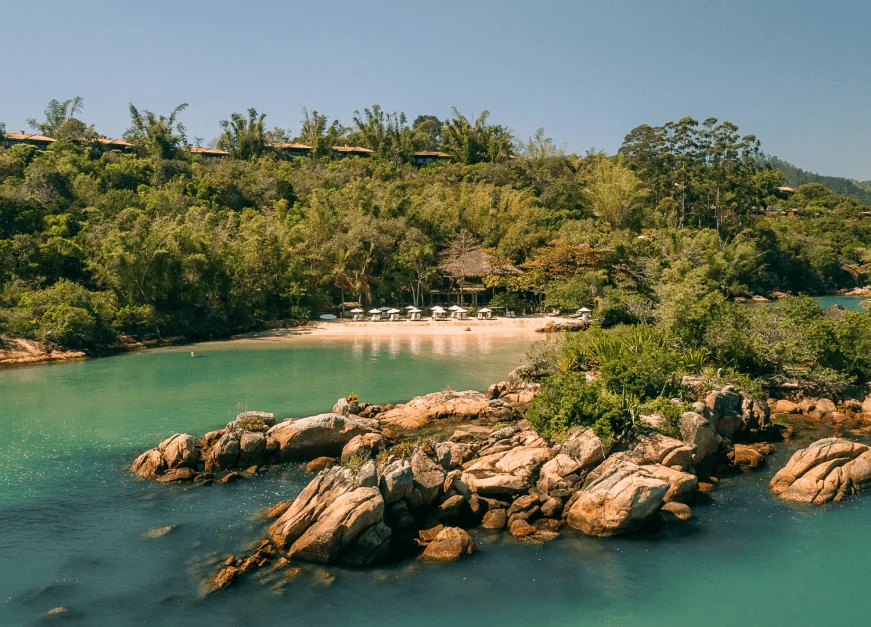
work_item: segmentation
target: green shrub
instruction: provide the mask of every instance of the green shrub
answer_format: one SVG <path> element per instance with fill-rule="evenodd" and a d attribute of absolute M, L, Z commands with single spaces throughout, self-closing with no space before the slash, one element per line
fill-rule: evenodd
<path fill-rule="evenodd" d="M 638 409 L 639 413 L 648 415 L 651 414 L 658 414 L 662 419 L 662 425 L 658 430 L 667 435 L 677 438 L 681 438 L 680 427 L 680 420 L 683 413 L 692 409 L 688 403 L 675 404 L 670 398 L 662 396 L 646 402 Z"/>
<path fill-rule="evenodd" d="M 626 405 L 621 397 L 607 390 L 599 381 L 587 382 L 584 373 L 575 372 L 571 373 L 551 375 L 542 381 L 541 390 L 534 400 L 527 412 L 526 417 L 532 427 L 540 434 L 546 437 L 558 437 L 564 435 L 573 427 L 591 427 L 603 441 L 611 442 L 622 438 L 631 427 L 632 421 L 631 410 Z"/>
<path fill-rule="evenodd" d="M 97 323 L 94 317 L 85 309 L 64 304 L 52 306 L 46 311 L 40 322 L 40 334 L 46 339 L 54 341 L 63 346 L 70 348 L 86 348 L 94 344 L 96 336 Z"/>
<path fill-rule="evenodd" d="M 244 431 L 251 432 L 266 432 L 269 428 L 262 418 L 252 415 L 246 415 L 237 419 L 236 422 L 237 426 Z"/>

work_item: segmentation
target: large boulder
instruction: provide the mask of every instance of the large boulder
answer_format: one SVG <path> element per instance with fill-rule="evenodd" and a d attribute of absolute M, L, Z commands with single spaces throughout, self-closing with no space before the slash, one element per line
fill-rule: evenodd
<path fill-rule="evenodd" d="M 462 529 L 457 527 L 444 527 L 426 547 L 420 557 L 421 560 L 442 562 L 455 561 L 466 555 L 470 555 L 477 550 L 476 544 L 470 535 Z"/>
<path fill-rule="evenodd" d="M 157 478 L 169 470 L 184 468 L 196 470 L 198 459 L 194 438 L 187 434 L 176 434 L 163 441 L 156 447 L 145 452 L 136 458 L 132 464 L 132 470 L 138 475 L 145 478 Z"/>
<path fill-rule="evenodd" d="M 409 504 L 413 508 L 427 508 L 442 493 L 446 475 L 444 467 L 423 451 L 418 449 L 413 454 L 410 461 L 413 481 Z"/>
<path fill-rule="evenodd" d="M 406 498 L 410 497 L 414 484 L 414 477 L 411 465 L 408 460 L 395 460 L 384 467 L 381 473 L 379 486 L 385 503 L 390 504 Z"/>
<path fill-rule="evenodd" d="M 341 454 L 341 459 L 342 463 L 347 463 L 351 458 L 356 457 L 364 459 L 371 459 L 375 457 L 386 449 L 386 444 L 382 435 L 378 433 L 366 433 L 353 437 L 343 448 Z"/>
<path fill-rule="evenodd" d="M 371 564 L 385 557 L 390 547 L 391 531 L 384 521 L 385 504 L 380 492 L 374 463 L 370 462 L 357 470 L 344 467 L 335 467 L 316 476 L 278 519 L 269 528 L 270 537 L 278 548 L 288 550 L 289 556 L 304 560 L 325 563 Z"/>
<path fill-rule="evenodd" d="M 195 469 L 197 464 L 197 453 L 194 438 L 187 434 L 176 434 L 161 442 L 157 447 L 166 462 L 167 468 L 180 468 L 185 467 Z"/>
<path fill-rule="evenodd" d="M 777 414 L 794 414 L 801 413 L 801 409 L 799 405 L 787 399 L 778 399 L 774 406 L 774 412 Z"/>
<path fill-rule="evenodd" d="M 474 492 L 486 496 L 508 496 L 527 491 L 536 483 L 542 465 L 551 459 L 551 450 L 545 446 L 517 446 L 508 450 L 483 456 L 463 465 L 462 481 Z"/>
<path fill-rule="evenodd" d="M 866 417 L 871 418 L 871 396 L 867 396 L 864 400 L 862 404 L 862 412 Z"/>
<path fill-rule="evenodd" d="M 683 441 L 657 433 L 640 437 L 638 444 L 634 447 L 634 452 L 650 462 L 670 467 L 677 466 L 686 469 L 692 466 L 694 449 L 686 445 Z"/>
<path fill-rule="evenodd" d="M 796 451 L 784 468 L 778 471 L 769 483 L 772 491 L 783 499 L 797 502 L 818 504 L 841 500 L 871 486 L 871 451 L 866 445 L 837 438 L 826 438 L 817 441 L 806 448 Z"/>
<path fill-rule="evenodd" d="M 267 432 L 267 438 L 275 441 L 281 461 L 302 461 L 321 456 L 339 457 L 343 449 L 354 437 L 375 431 L 370 424 L 361 420 L 332 413 L 326 413 L 305 418 L 278 423 Z"/>
<path fill-rule="evenodd" d="M 378 489 L 374 487 L 360 487 L 338 496 L 319 514 L 317 519 L 293 544 L 288 551 L 289 557 L 303 560 L 328 564 L 341 561 L 345 554 L 356 551 L 355 543 L 362 537 L 368 549 L 361 552 L 362 561 L 355 556 L 354 562 L 372 563 L 378 556 L 378 549 L 382 547 L 386 551 L 391 531 L 383 523 L 384 511 L 384 502 Z"/>
<path fill-rule="evenodd" d="M 671 487 L 668 482 L 654 476 L 648 466 L 641 466 L 615 455 L 591 472 L 568 512 L 567 523 L 572 527 L 592 536 L 611 536 L 631 532 L 648 520 L 660 509 Z"/>
<path fill-rule="evenodd" d="M 694 447 L 693 466 L 699 466 L 707 461 L 717 451 L 722 440 L 711 421 L 696 412 L 686 412 L 681 416 L 680 427 L 682 439 L 687 446 Z"/>
<path fill-rule="evenodd" d="M 603 462 L 611 451 L 611 445 L 603 443 L 601 439 L 590 429 L 581 431 L 577 431 L 571 434 L 569 438 L 564 442 L 561 448 L 561 452 L 569 455 L 578 461 L 581 471 L 589 470 Z"/>
<path fill-rule="evenodd" d="M 165 460 L 158 449 L 154 448 L 143 453 L 135 459 L 132 465 L 133 472 L 144 478 L 155 478 L 164 474 L 167 468 Z"/>
<path fill-rule="evenodd" d="M 420 429 L 437 420 L 450 419 L 473 420 L 482 420 L 490 422 L 511 421 L 520 419 L 520 414 L 507 403 L 498 399 L 490 399 L 484 394 L 474 391 L 452 392 L 440 392 L 417 397 L 379 415 L 378 419 L 386 433 L 397 435 Z"/>
<path fill-rule="evenodd" d="M 225 431 L 223 435 L 204 453 L 206 470 L 210 471 L 215 470 L 223 470 L 237 468 L 239 464 L 240 442 L 240 438 L 238 433 L 233 431 Z"/>

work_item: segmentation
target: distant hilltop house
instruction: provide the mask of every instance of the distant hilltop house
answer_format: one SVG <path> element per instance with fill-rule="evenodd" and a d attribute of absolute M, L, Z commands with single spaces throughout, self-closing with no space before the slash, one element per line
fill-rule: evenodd
<path fill-rule="evenodd" d="M 351 156 L 368 157 L 375 151 L 367 148 L 356 146 L 333 146 L 332 148 L 333 156 L 337 158 L 343 158 Z"/>
<path fill-rule="evenodd" d="M 3 143 L 5 148 L 9 148 L 15 145 L 21 144 L 34 146 L 39 150 L 45 150 L 53 143 L 58 140 L 54 138 L 37 134 L 28 134 L 23 132 L 17 133 L 9 133 L 5 135 Z M 125 140 L 121 139 L 110 139 L 103 136 L 94 139 L 88 138 L 80 138 L 74 141 L 83 144 L 92 143 L 103 151 L 112 150 L 128 151 L 133 145 Z"/>
<path fill-rule="evenodd" d="M 45 150 L 56 141 L 54 138 L 37 134 L 22 133 L 7 133 L 3 141 L 3 147 L 8 148 L 20 144 L 32 145 L 39 150 Z M 314 147 L 296 142 L 266 142 L 266 148 L 286 157 L 296 158 L 310 156 Z M 77 140 L 81 143 L 89 143 L 103 151 L 116 150 L 127 152 L 132 150 L 133 144 L 123 139 L 112 139 L 102 136 L 95 139 L 85 138 Z M 450 162 L 454 157 L 448 153 L 437 151 L 419 151 L 411 154 L 411 163 L 416 166 L 424 166 L 438 162 Z M 338 159 L 355 156 L 365 158 L 370 157 L 375 151 L 366 147 L 342 145 L 343 146 L 331 146 L 332 156 Z M 209 160 L 231 156 L 228 151 L 209 147 L 195 146 L 180 148 Z"/>
<path fill-rule="evenodd" d="M 413 165 L 420 166 L 428 165 L 435 162 L 448 162 L 453 158 L 450 154 L 438 151 L 421 151 L 412 154 L 412 161 Z"/>
<path fill-rule="evenodd" d="M 274 142 L 268 142 L 266 146 L 284 155 L 292 157 L 304 157 L 309 155 L 313 147 L 300 143 Z"/>
<path fill-rule="evenodd" d="M 214 159 L 226 157 L 230 155 L 230 152 L 216 148 L 202 147 L 196 146 L 198 147 L 192 147 L 186 148 L 191 154 L 195 154 L 207 159 Z"/>
<path fill-rule="evenodd" d="M 22 131 L 19 133 L 7 133 L 4 138 L 4 147 L 9 148 L 15 145 L 23 144 L 33 146 L 40 150 L 45 150 L 57 140 L 43 135 L 35 134 L 27 134 Z"/>
<path fill-rule="evenodd" d="M 794 188 L 786 186 L 780 186 L 775 189 L 775 195 L 779 198 L 787 199 L 791 197 L 796 191 Z"/>

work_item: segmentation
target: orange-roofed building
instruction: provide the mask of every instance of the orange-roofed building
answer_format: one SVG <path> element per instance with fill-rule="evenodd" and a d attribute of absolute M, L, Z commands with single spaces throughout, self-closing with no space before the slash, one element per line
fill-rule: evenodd
<path fill-rule="evenodd" d="M 367 148 L 356 146 L 333 146 L 332 148 L 334 157 L 341 158 L 352 156 L 365 157 L 369 157 L 374 151 Z"/>
<path fill-rule="evenodd" d="M 300 143 L 274 142 L 268 142 L 266 146 L 283 154 L 292 157 L 304 157 L 309 155 L 313 147 Z"/>
<path fill-rule="evenodd" d="M 229 152 L 217 148 L 201 147 L 191 147 L 185 149 L 188 150 L 193 154 L 197 154 L 204 158 L 209 159 L 221 158 L 229 156 Z"/>
<path fill-rule="evenodd" d="M 452 155 L 444 152 L 436 151 L 420 151 L 412 154 L 412 161 L 413 165 L 420 166 L 428 165 L 435 162 L 448 162 L 452 160 Z"/>
<path fill-rule="evenodd" d="M 22 144 L 35 146 L 38 150 L 44 150 L 57 140 L 43 135 L 35 134 L 29 134 L 22 132 L 18 133 L 7 133 L 3 141 L 4 147 L 9 148 L 15 145 Z"/>

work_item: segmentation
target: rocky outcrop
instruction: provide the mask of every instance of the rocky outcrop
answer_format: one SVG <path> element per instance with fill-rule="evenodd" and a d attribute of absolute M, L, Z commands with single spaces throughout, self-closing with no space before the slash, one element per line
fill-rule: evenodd
<path fill-rule="evenodd" d="M 438 420 L 454 419 L 463 420 L 476 420 L 488 423 L 516 421 L 520 418 L 519 413 L 508 403 L 499 399 L 490 399 L 484 394 L 474 391 L 454 392 L 440 392 L 418 397 L 378 415 L 378 419 L 385 433 L 394 436 L 400 436 L 408 432 L 420 429 Z"/>
<path fill-rule="evenodd" d="M 551 450 L 541 442 L 534 441 L 529 445 L 515 446 L 507 450 L 484 455 L 463 465 L 462 481 L 475 493 L 486 496 L 511 496 L 527 491 L 535 484 L 542 465 L 551 459 Z"/>
<path fill-rule="evenodd" d="M 648 466 L 640 466 L 619 456 L 613 456 L 591 473 L 569 507 L 567 521 L 570 526 L 592 536 L 610 536 L 627 533 L 636 529 L 650 519 L 662 507 L 666 495 L 672 487 L 668 482 L 653 475 Z"/>
<path fill-rule="evenodd" d="M 713 422 L 696 412 L 686 412 L 681 416 L 680 426 L 682 441 L 694 450 L 693 455 L 693 466 L 698 467 L 708 461 L 719 448 L 722 438 L 717 432 Z"/>
<path fill-rule="evenodd" d="M 693 463 L 694 448 L 686 445 L 683 441 L 658 433 L 642 436 L 633 451 L 649 461 L 656 464 L 686 470 L 692 467 Z"/>
<path fill-rule="evenodd" d="M 156 447 L 145 452 L 135 459 L 132 465 L 133 471 L 138 475 L 145 478 L 156 478 L 162 476 L 169 470 L 184 468 L 196 470 L 198 458 L 194 438 L 187 434 L 175 434 L 162 442 Z"/>
<path fill-rule="evenodd" d="M 343 449 L 354 437 L 373 432 L 375 425 L 368 421 L 332 413 L 327 413 L 304 418 L 280 422 L 268 430 L 265 436 L 276 443 L 278 457 L 281 462 L 306 460 L 321 456 L 339 457 Z"/>
<path fill-rule="evenodd" d="M 457 527 L 444 527 L 438 533 L 426 546 L 419 559 L 425 561 L 448 562 L 457 560 L 466 555 L 470 555 L 477 550 L 476 543 L 466 531 Z"/>
<path fill-rule="evenodd" d="M 351 459 L 355 457 L 363 459 L 371 459 L 375 457 L 386 450 L 386 443 L 382 435 L 378 433 L 366 433 L 354 437 L 344 446 L 341 452 L 341 459 L 342 463 L 346 463 Z"/>
<path fill-rule="evenodd" d="M 520 409 L 528 406 L 540 390 L 540 384 L 526 379 L 524 375 L 528 369 L 526 366 L 521 366 L 512 371 L 506 380 L 492 385 L 488 388 L 487 397 L 491 399 L 500 399 L 512 404 L 516 408 Z"/>
<path fill-rule="evenodd" d="M 325 563 L 346 563 L 364 565 L 376 562 L 389 552 L 391 531 L 384 522 L 385 503 L 378 488 L 378 480 L 374 462 L 370 462 L 358 471 L 343 467 L 335 467 L 317 476 L 281 516 L 269 527 L 269 535 L 279 549 L 287 549 L 288 555 L 301 560 Z"/>
<path fill-rule="evenodd" d="M 871 483 L 871 451 L 868 446 L 837 438 L 826 438 L 815 442 L 809 446 L 796 452 L 785 466 L 775 474 L 770 483 L 773 492 L 786 500 L 803 503 L 819 504 L 842 500 L 867 488 Z"/>

